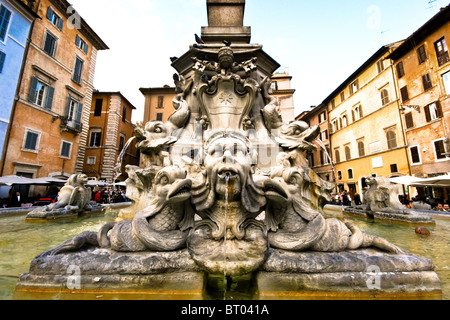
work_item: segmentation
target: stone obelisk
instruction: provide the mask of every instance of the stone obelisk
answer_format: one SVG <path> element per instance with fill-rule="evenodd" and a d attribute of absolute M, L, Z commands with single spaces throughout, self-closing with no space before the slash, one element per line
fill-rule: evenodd
<path fill-rule="evenodd" d="M 251 27 L 244 27 L 244 18 L 245 0 L 207 0 L 208 26 L 206 27 L 202 27 L 202 39 L 206 42 L 212 43 L 215 42 L 221 42 L 225 40 L 235 43 L 250 43 L 251 33 Z"/>

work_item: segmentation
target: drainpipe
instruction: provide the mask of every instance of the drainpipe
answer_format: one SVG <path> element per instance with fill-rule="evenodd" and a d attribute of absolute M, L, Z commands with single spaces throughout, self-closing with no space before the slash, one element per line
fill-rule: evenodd
<path fill-rule="evenodd" d="M 400 103 L 400 98 L 398 86 L 398 83 L 396 79 L 396 71 L 394 67 L 394 62 L 391 58 L 391 64 L 390 68 L 392 69 L 392 73 L 393 81 L 395 89 L 399 115 L 400 123 L 405 146 L 405 151 L 408 167 L 408 172 L 410 177 L 412 174 L 410 160 L 410 156 L 408 150 L 408 142 L 403 120 L 402 112 L 400 108 L 401 104 Z M 411 190 L 410 190 L 408 186 L 409 196 Z M 405 189 L 403 186 L 403 190 L 405 193 Z"/>
<path fill-rule="evenodd" d="M 23 75 L 26 64 L 28 57 L 29 49 L 33 33 L 36 18 L 31 22 L 30 29 L 25 49 L 23 62 L 22 63 L 18 83 L 16 90 L 15 96 L 11 113 L 10 120 L 8 126 L 7 133 L 5 139 L 5 143 L 2 155 L 1 161 L 0 176 L 3 176 L 6 158 L 7 153 L 10 140 L 11 132 L 16 110 L 17 104 L 20 98 L 20 90 L 22 85 Z M 36 7 L 36 14 L 40 5 L 40 0 Z"/>

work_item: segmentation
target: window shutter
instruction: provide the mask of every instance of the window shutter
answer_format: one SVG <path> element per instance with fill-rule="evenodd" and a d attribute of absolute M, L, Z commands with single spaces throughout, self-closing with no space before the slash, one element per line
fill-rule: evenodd
<path fill-rule="evenodd" d="M 59 18 L 58 22 L 58 26 L 59 30 L 61 30 L 62 32 L 64 22 L 62 18 Z"/>
<path fill-rule="evenodd" d="M 88 52 L 89 46 L 86 42 L 85 44 L 84 51 L 86 55 Z"/>
<path fill-rule="evenodd" d="M 405 114 L 405 118 L 406 124 L 407 129 L 413 128 L 414 127 L 414 123 L 412 114 L 410 111 L 409 113 Z"/>
<path fill-rule="evenodd" d="M 35 76 L 34 78 L 33 76 L 32 81 L 29 94 L 29 101 L 34 103 L 35 98 L 36 94 L 36 90 L 38 82 L 38 80 Z"/>
<path fill-rule="evenodd" d="M 46 103 L 45 108 L 49 110 L 53 109 L 52 108 L 53 98 L 55 89 L 54 88 L 49 86 L 47 92 Z"/>
<path fill-rule="evenodd" d="M 440 101 L 436 101 L 435 105 L 436 104 L 437 117 L 439 118 L 442 118 L 443 116 L 442 107 Z"/>
<path fill-rule="evenodd" d="M 66 118 L 70 121 L 72 120 L 71 117 L 70 113 L 71 103 L 72 100 L 70 96 L 69 95 L 68 99 L 66 111 Z"/>
<path fill-rule="evenodd" d="M 428 122 L 432 121 L 431 120 L 431 115 L 429 106 L 425 106 L 424 109 L 427 123 Z"/>
<path fill-rule="evenodd" d="M 76 124 L 76 129 L 81 129 L 81 125 L 82 115 L 83 105 L 82 103 L 78 103 L 76 113 L 76 120 L 75 118 Z"/>
<path fill-rule="evenodd" d="M 80 46 L 80 44 L 81 40 L 79 36 L 80 35 L 76 35 L 76 44 L 79 48 Z"/>
<path fill-rule="evenodd" d="M 0 52 L 0 73 L 2 73 L 3 68 L 6 56 L 7 55 L 3 52 Z"/>
<path fill-rule="evenodd" d="M 53 9 L 50 7 L 48 7 L 47 15 L 47 19 L 50 20 L 51 20 L 53 12 Z"/>

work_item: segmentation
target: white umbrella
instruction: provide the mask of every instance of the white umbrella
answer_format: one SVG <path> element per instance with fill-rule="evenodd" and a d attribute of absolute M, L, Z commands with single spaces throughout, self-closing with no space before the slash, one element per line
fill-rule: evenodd
<path fill-rule="evenodd" d="M 10 175 L 12 176 L 6 176 L 0 177 L 0 184 L 9 186 L 14 185 L 22 185 L 33 184 L 33 179 L 28 178 L 15 175 Z"/>
<path fill-rule="evenodd" d="M 443 175 L 445 176 L 441 176 L 430 178 L 420 178 L 408 176 L 399 177 L 391 178 L 390 181 L 397 184 L 401 184 L 410 186 L 415 187 L 450 187 L 450 175 Z"/>

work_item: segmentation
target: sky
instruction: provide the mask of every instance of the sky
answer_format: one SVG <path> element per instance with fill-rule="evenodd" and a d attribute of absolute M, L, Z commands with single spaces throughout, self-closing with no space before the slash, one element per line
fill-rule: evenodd
<path fill-rule="evenodd" d="M 379 49 L 383 46 L 407 38 L 436 14 L 440 8 L 450 4 L 448 0 L 288 0 L 246 0 L 244 25 L 252 28 L 251 43 L 263 45 L 263 50 L 281 65 L 279 72 L 287 68 L 292 78 L 291 88 L 296 89 L 294 100 L 296 115 L 319 104 Z M 201 26 L 207 26 L 206 0 L 69 0 L 75 9 L 111 49 L 98 53 L 94 86 L 101 91 L 119 91 L 137 108 L 133 115 L 133 122 L 143 121 L 144 97 L 138 88 L 174 86 L 172 75 L 177 71 L 171 67 L 170 57 L 183 55 L 195 41 L 194 34 L 201 34 Z"/>

